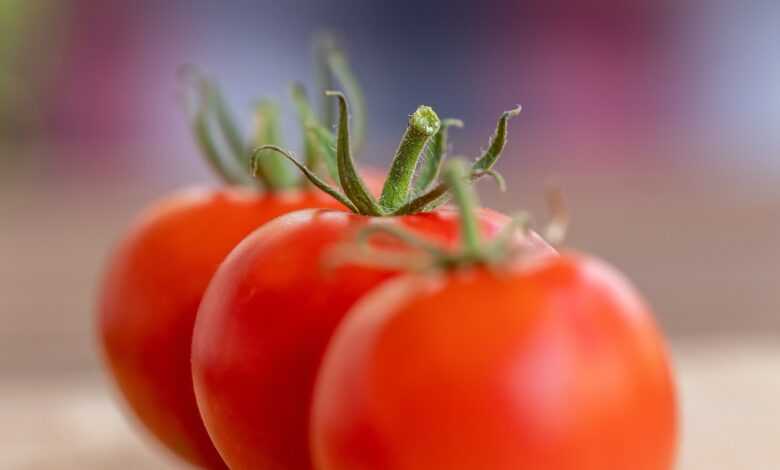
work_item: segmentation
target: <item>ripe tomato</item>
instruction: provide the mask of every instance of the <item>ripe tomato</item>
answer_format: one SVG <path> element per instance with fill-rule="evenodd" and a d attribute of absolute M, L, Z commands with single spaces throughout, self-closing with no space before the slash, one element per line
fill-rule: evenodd
<path fill-rule="evenodd" d="M 317 207 L 339 207 L 337 203 L 312 191 L 261 194 L 255 190 L 227 189 L 216 190 L 189 190 L 174 195 L 156 204 L 138 220 L 109 262 L 107 273 L 100 296 L 98 329 L 106 359 L 123 395 L 138 418 L 162 442 L 180 456 L 201 467 L 213 469 L 226 468 L 210 441 L 197 409 L 190 370 L 190 351 L 196 312 L 207 285 L 219 264 L 235 245 L 260 225 L 282 214 L 304 208 Z"/>
<path fill-rule="evenodd" d="M 310 400 L 318 367 L 331 334 L 349 307 L 367 291 L 399 272 L 395 269 L 343 264 L 329 268 L 324 264 L 336 246 L 353 239 L 356 230 L 372 224 L 386 224 L 402 227 L 449 245 L 458 239 L 458 217 L 452 210 L 444 209 L 432 213 L 386 218 L 374 218 L 343 212 L 315 210 L 297 212 L 277 219 L 251 234 L 228 256 L 213 278 L 199 310 L 193 339 L 192 370 L 198 405 L 212 440 L 227 464 L 232 470 L 283 469 L 307 470 L 311 468 L 308 440 Z M 508 221 L 506 216 L 490 211 L 481 211 L 479 217 L 482 231 L 490 236 Z M 542 241 L 533 239 L 533 248 L 549 249 Z"/>
<path fill-rule="evenodd" d="M 581 255 L 565 254 L 500 272 L 481 268 L 432 276 L 399 278 L 369 294 L 348 314 L 329 345 L 317 383 L 312 414 L 312 453 L 317 470 L 507 470 L 530 469 L 559 470 L 672 470 L 677 437 L 676 400 L 666 350 L 648 309 L 628 282 L 604 263 Z"/>
<path fill-rule="evenodd" d="M 252 137 L 243 135 L 217 85 L 189 65 L 180 70 L 194 135 L 203 155 L 228 187 L 215 191 L 197 190 L 174 195 L 154 206 L 137 222 L 110 261 L 100 300 L 99 332 L 106 358 L 121 391 L 140 420 L 168 447 L 182 457 L 199 466 L 216 469 L 226 468 L 207 435 L 197 408 L 192 385 L 190 354 L 195 316 L 206 287 L 217 267 L 236 244 L 257 227 L 280 215 L 306 208 L 347 208 L 304 182 L 281 157 L 255 150 L 260 145 L 272 146 L 281 142 L 280 110 L 273 102 L 265 100 L 256 105 Z M 331 148 L 334 137 L 327 128 L 332 123 L 330 113 L 325 110 L 321 119 L 316 116 L 302 86 L 296 84 L 291 91 L 304 139 L 303 152 L 307 165 L 316 164 L 337 180 L 339 171 Z M 338 84 L 360 104 L 354 113 L 357 141 L 362 140 L 364 110 L 360 99 L 361 93 L 341 50 L 329 37 L 316 47 L 319 73 L 329 87 Z M 368 191 L 382 192 L 383 180 L 375 174 L 363 180 Z M 256 189 L 247 191 L 231 187 L 240 183 Z M 250 164 L 255 181 L 246 173 Z M 353 166 L 351 176 L 359 178 Z"/>

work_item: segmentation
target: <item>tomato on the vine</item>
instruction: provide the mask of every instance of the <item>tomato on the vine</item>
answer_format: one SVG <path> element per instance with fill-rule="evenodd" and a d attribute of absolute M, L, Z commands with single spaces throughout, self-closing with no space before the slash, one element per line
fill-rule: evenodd
<path fill-rule="evenodd" d="M 413 175 L 424 146 L 429 140 L 433 148 L 428 164 L 439 164 L 446 146 L 445 129 L 452 121 L 441 122 L 429 107 L 421 107 L 410 118 L 409 127 L 397 153 L 379 202 L 372 197 L 354 171 L 349 152 L 346 101 L 340 95 L 340 118 L 337 154 L 343 193 L 325 184 L 300 165 L 312 182 L 350 207 L 354 213 L 320 210 L 300 211 L 277 219 L 250 235 L 229 255 L 212 280 L 199 310 L 193 339 L 192 371 L 198 405 L 212 440 L 230 469 L 312 469 L 309 448 L 309 412 L 315 378 L 327 343 L 345 312 L 365 293 L 401 271 L 401 267 L 357 265 L 349 261 L 354 252 L 342 252 L 339 247 L 351 241 L 359 231 L 381 227 L 385 230 L 410 230 L 441 246 L 454 246 L 458 238 L 458 215 L 450 209 L 428 210 L 448 195 L 444 186 L 433 184 L 438 168 L 428 168 L 412 196 Z M 475 163 L 469 179 L 488 172 L 506 142 L 506 122 L 514 113 L 504 113 L 489 150 Z M 510 221 L 507 216 L 485 209 L 477 215 L 479 232 L 491 238 Z M 364 250 L 370 251 L 380 246 L 393 250 L 394 261 L 406 260 L 409 251 L 403 245 L 374 239 Z M 531 238 L 524 244 L 527 251 L 548 253 L 553 250 L 538 238 Z"/>
<path fill-rule="evenodd" d="M 328 348 L 316 385 L 311 427 L 313 457 L 317 470 L 506 470 L 529 469 L 564 470 L 672 470 L 678 435 L 675 389 L 664 341 L 648 308 L 628 281 L 606 264 L 591 257 L 570 253 L 530 260 L 525 256 L 488 256 L 474 231 L 465 230 L 466 247 L 460 263 L 450 258 L 443 270 L 396 279 L 366 296 L 347 315 Z"/>
<path fill-rule="evenodd" d="M 234 469 L 274 468 L 310 468 L 308 449 L 308 427 L 310 396 L 322 354 L 333 331 L 346 311 L 367 292 L 400 270 L 347 265 L 327 269 L 321 266 L 338 245 L 350 241 L 360 228 L 377 223 L 372 218 L 335 211 L 310 210 L 287 215 L 267 224 L 242 242 L 227 258 L 214 277 L 198 313 L 192 351 L 193 375 L 198 404 L 210 435 L 226 462 Z M 457 216 L 448 210 L 433 213 L 398 217 L 381 222 L 407 228 L 444 244 L 454 242 L 457 235 Z M 505 216 L 486 211 L 481 217 L 484 234 L 493 235 L 507 221 Z"/>

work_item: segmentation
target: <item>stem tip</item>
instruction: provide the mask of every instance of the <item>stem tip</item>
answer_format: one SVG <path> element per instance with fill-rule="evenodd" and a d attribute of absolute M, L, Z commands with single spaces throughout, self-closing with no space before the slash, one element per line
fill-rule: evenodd
<path fill-rule="evenodd" d="M 426 136 L 432 136 L 440 129 L 441 122 L 438 116 L 432 108 L 428 106 L 420 106 L 410 117 L 409 126 L 417 132 Z"/>

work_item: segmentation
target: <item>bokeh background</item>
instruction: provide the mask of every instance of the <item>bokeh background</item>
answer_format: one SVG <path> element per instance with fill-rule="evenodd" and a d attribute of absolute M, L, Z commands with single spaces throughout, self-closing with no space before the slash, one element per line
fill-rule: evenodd
<path fill-rule="evenodd" d="M 104 258 L 137 211 L 172 189 L 191 184 L 216 184 L 194 146 L 177 91 L 176 67 L 183 62 L 198 64 L 220 80 L 232 105 L 247 119 L 254 99 L 270 96 L 283 102 L 289 147 L 300 146 L 286 89 L 292 79 L 312 83 L 311 33 L 326 28 L 340 32 L 365 92 L 369 108 L 368 141 L 363 161 L 386 166 L 405 125 L 406 116 L 420 104 L 431 104 L 442 116 L 463 118 L 467 128 L 451 132 L 457 154 L 476 155 L 486 143 L 500 112 L 521 102 L 525 112 L 510 124 L 510 144 L 499 166 L 511 188 L 501 194 L 489 184 L 480 185 L 483 201 L 503 210 L 530 208 L 544 220 L 543 190 L 550 180 L 563 189 L 574 217 L 568 245 L 602 256 L 624 270 L 648 297 L 671 340 L 683 399 L 684 434 L 679 469 L 780 468 L 780 255 L 780 3 L 769 0 L 742 3 L 725 0 L 589 1 L 479 1 L 402 0 L 236 1 L 0 0 L 0 469 L 171 469 L 178 465 L 125 419 L 102 370 L 93 333 L 94 297 Z"/>

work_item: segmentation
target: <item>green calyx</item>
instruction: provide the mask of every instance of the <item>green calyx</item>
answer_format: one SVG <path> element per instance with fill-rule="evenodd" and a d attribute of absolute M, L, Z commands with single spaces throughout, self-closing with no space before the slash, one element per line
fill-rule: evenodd
<path fill-rule="evenodd" d="M 334 35 L 327 33 L 321 33 L 315 37 L 314 46 L 315 61 L 318 68 L 318 78 L 320 90 L 324 91 L 335 89 L 335 85 L 338 83 L 352 104 L 352 118 L 354 126 L 353 139 L 354 150 L 359 153 L 364 141 L 366 117 L 366 108 L 362 90 L 351 71 L 346 55 L 338 45 Z M 337 113 L 335 103 L 323 95 L 321 120 L 329 125 L 336 121 Z"/>
<path fill-rule="evenodd" d="M 443 184 L 449 188 L 455 205 L 459 212 L 461 236 L 461 246 L 451 251 L 422 238 L 405 229 L 387 225 L 378 224 L 367 227 L 358 232 L 356 242 L 357 250 L 352 250 L 354 254 L 350 260 L 358 263 L 405 269 L 439 269 L 450 270 L 461 269 L 473 266 L 498 266 L 510 259 L 517 244 L 515 238 L 518 231 L 529 233 L 529 216 L 522 214 L 517 216 L 492 240 L 488 242 L 483 241 L 477 216 L 478 201 L 472 184 L 468 181 L 471 170 L 463 160 L 455 159 L 447 164 L 443 172 Z M 387 252 L 373 247 L 368 243 L 371 237 L 379 234 L 389 235 L 413 249 L 410 253 Z"/>
<path fill-rule="evenodd" d="M 185 90 L 189 95 L 188 112 L 196 141 L 206 160 L 226 184 L 259 187 L 271 192 L 285 191 L 302 187 L 309 184 L 285 157 L 270 148 L 283 145 L 280 127 L 280 110 L 278 105 L 269 100 L 262 100 L 256 106 L 254 112 L 254 125 L 249 137 L 245 137 L 232 115 L 220 90 L 213 81 L 205 77 L 193 66 L 183 66 L 180 70 L 180 75 L 186 86 Z M 324 170 L 333 177 L 337 172 L 335 154 L 331 154 L 330 147 L 335 145 L 335 136 L 327 129 L 335 123 L 327 117 L 330 113 L 326 107 L 322 109 L 320 118 L 309 102 L 303 85 L 295 83 L 291 88 L 291 97 L 298 116 L 303 138 L 303 152 L 307 166 L 317 174 Z M 330 35 L 321 35 L 315 43 L 315 61 L 319 83 L 328 89 L 337 83 L 342 86 L 350 99 L 359 104 L 355 119 L 358 137 L 361 141 L 365 126 L 362 93 L 350 70 L 344 53 Z M 266 147 L 265 151 L 252 151 L 261 147 Z"/>
<path fill-rule="evenodd" d="M 429 211 L 446 203 L 454 193 L 453 187 L 444 181 L 438 181 L 439 171 L 446 157 L 448 128 L 464 126 L 458 119 L 440 119 L 432 108 L 421 105 L 409 118 L 408 125 L 393 158 L 389 172 L 378 199 L 372 195 L 358 172 L 353 158 L 349 125 L 349 109 L 346 96 L 341 92 L 326 91 L 325 95 L 336 99 L 338 114 L 337 134 L 334 140 L 320 125 L 311 124 L 306 127 L 319 141 L 326 155 L 323 161 L 330 162 L 329 172 L 333 180 L 338 181 L 338 187 L 333 186 L 318 175 L 316 169 L 297 160 L 293 153 L 274 145 L 264 145 L 256 149 L 252 160 L 257 162 L 270 151 L 280 153 L 296 166 L 311 183 L 339 201 L 355 213 L 370 216 L 397 216 Z M 496 130 L 483 154 L 473 162 L 463 176 L 464 184 L 473 182 L 484 176 L 493 176 L 503 188 L 503 180 L 500 175 L 492 170 L 507 142 L 507 122 L 519 113 L 519 107 L 502 114 L 498 121 Z"/>

